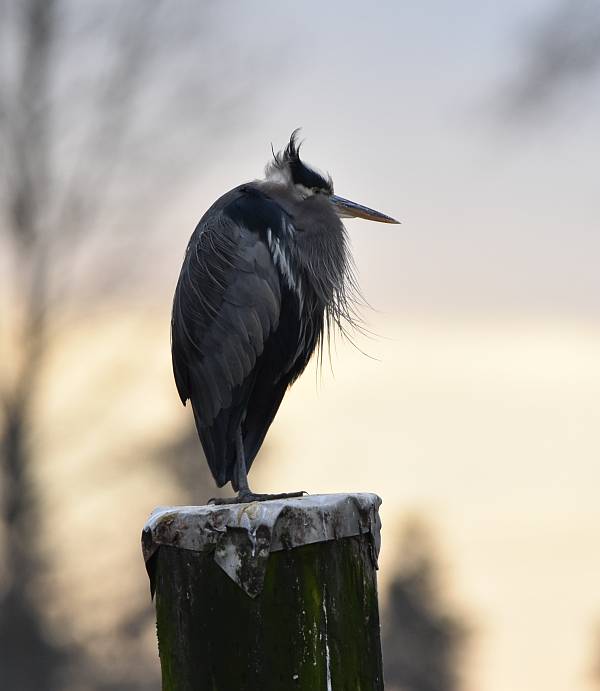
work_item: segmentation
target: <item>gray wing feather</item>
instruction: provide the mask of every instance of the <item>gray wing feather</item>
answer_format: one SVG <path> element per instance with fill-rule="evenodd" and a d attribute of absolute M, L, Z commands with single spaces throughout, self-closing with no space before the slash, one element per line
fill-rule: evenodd
<path fill-rule="evenodd" d="M 221 410 L 231 405 L 233 391 L 242 384 L 250 374 L 258 356 L 263 352 L 265 342 L 278 325 L 281 305 L 281 291 L 278 274 L 267 247 L 258 234 L 242 227 L 223 217 L 217 217 L 200 223 L 190 241 L 175 294 L 172 322 L 172 343 L 173 363 L 177 387 L 183 403 L 191 398 L 200 425 L 208 428 Z"/>

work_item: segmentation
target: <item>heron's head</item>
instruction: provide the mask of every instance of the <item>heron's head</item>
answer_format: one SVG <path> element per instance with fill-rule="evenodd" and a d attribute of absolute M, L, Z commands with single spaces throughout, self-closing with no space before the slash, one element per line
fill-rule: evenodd
<path fill-rule="evenodd" d="M 332 179 L 329 175 L 325 176 L 302 161 L 299 154 L 300 146 L 298 139 L 299 128 L 292 133 L 289 143 L 284 150 L 274 155 L 273 161 L 268 164 L 265 171 L 267 182 L 280 189 L 282 194 L 289 198 L 295 204 L 305 202 L 310 206 L 328 204 L 339 218 L 359 218 L 386 223 L 399 223 L 396 220 L 384 214 L 334 194 Z"/>

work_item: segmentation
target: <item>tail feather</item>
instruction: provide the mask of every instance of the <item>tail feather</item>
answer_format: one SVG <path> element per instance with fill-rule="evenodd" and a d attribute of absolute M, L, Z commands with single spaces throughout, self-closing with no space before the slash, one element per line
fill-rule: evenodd
<path fill-rule="evenodd" d="M 192 403 L 196 427 L 208 465 L 212 475 L 218 487 L 223 487 L 231 479 L 235 457 L 235 449 L 228 444 L 226 430 L 221 415 L 217 416 L 209 428 L 202 423 L 201 415 L 196 406 Z"/>

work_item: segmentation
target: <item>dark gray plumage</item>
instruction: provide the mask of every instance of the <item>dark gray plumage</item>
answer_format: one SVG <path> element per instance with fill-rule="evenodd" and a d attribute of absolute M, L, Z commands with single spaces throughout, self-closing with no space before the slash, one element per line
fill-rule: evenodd
<path fill-rule="evenodd" d="M 218 199 L 202 218 L 190 239 L 175 293 L 172 317 L 172 352 L 175 380 L 183 404 L 190 399 L 198 432 L 211 471 L 218 487 L 230 482 L 238 493 L 237 502 L 285 495 L 254 495 L 249 489 L 246 476 L 281 403 L 286 390 L 304 370 L 312 354 L 330 329 L 352 323 L 355 286 L 347 238 L 341 217 L 361 217 L 391 223 L 394 219 L 333 195 L 333 182 L 301 162 L 295 131 L 286 148 L 267 166 L 265 179 L 239 186 Z"/>

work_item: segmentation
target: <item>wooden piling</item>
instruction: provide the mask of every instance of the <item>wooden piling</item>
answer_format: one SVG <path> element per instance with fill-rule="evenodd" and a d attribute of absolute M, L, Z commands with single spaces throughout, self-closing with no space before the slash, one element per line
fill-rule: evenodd
<path fill-rule="evenodd" d="M 283 691 L 290 689 L 305 691 L 377 691 L 383 688 L 376 576 L 376 563 L 379 546 L 379 497 L 371 494 L 322 495 L 234 506 L 178 507 L 158 510 L 152 514 L 143 532 L 143 547 L 152 590 L 156 598 L 157 626 L 163 691 Z"/>

